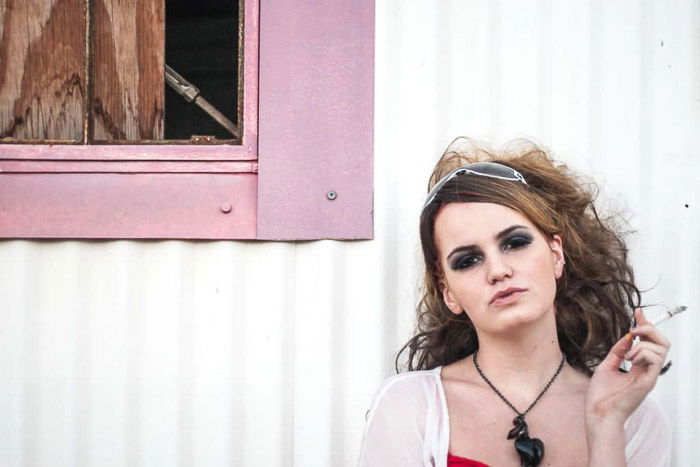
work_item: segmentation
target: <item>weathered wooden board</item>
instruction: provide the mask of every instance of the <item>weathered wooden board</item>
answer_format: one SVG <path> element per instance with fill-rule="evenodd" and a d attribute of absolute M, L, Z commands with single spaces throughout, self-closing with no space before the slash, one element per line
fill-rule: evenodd
<path fill-rule="evenodd" d="M 94 128 L 94 141 L 122 140 L 163 139 L 164 88 L 164 0 L 94 0 L 94 97 L 92 109 Z"/>
<path fill-rule="evenodd" d="M 83 0 L 0 0 L 0 137 L 28 139 L 69 140 L 80 141 L 82 137 L 83 120 L 82 116 L 85 93 L 84 37 L 85 33 Z"/>

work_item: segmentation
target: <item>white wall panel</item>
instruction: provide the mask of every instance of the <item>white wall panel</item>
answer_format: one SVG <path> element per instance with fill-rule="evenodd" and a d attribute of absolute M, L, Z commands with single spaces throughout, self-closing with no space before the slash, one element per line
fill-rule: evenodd
<path fill-rule="evenodd" d="M 602 205 L 624 208 L 636 234 L 629 239 L 636 271 L 647 302 L 688 305 L 692 310 L 662 328 L 672 342 L 673 368 L 653 393 L 669 414 L 674 430 L 674 466 L 700 465 L 696 446 L 700 439 L 699 321 L 700 245 L 699 197 L 700 73 L 700 5 L 694 1 L 450 1 L 378 0 L 376 19 L 375 240 L 354 242 L 68 242 L 0 241 L 0 465 L 13 467 L 56 466 L 350 466 L 355 463 L 367 407 L 381 380 L 392 373 L 394 354 L 411 334 L 420 260 L 416 222 L 431 167 L 448 142 L 460 134 L 498 144 L 518 136 L 529 136 L 554 149 L 560 159 L 600 182 Z"/>

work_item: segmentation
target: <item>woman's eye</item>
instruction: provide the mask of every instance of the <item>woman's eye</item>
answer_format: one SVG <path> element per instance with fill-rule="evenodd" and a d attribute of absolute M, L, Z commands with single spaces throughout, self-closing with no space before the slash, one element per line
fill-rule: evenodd
<path fill-rule="evenodd" d="M 479 263 L 480 261 L 480 257 L 476 255 L 466 255 L 461 257 L 457 258 L 457 260 L 452 263 L 452 268 L 456 270 L 469 268 Z"/>
<path fill-rule="evenodd" d="M 532 238 L 522 235 L 517 235 L 510 237 L 504 242 L 503 249 L 506 250 L 517 249 L 528 245 L 532 243 Z"/>

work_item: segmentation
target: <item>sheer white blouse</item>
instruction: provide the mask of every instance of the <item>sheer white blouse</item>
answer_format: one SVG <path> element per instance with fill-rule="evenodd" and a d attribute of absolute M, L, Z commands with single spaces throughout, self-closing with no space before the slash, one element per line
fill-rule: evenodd
<path fill-rule="evenodd" d="M 396 375 L 387 379 L 375 396 L 373 403 L 367 414 L 367 421 L 358 466 L 363 467 L 446 467 L 449 444 L 449 422 L 445 394 L 440 375 L 441 367 L 430 370 L 409 372 Z M 629 467 L 664 467 L 670 465 L 670 425 L 665 414 L 653 400 L 646 398 L 625 423 L 626 442 L 625 455 Z"/>

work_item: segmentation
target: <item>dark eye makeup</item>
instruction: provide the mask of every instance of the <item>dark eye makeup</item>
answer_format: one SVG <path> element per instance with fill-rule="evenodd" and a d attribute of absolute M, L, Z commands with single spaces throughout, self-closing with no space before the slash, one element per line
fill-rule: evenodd
<path fill-rule="evenodd" d="M 525 232 L 518 232 L 505 238 L 502 243 L 501 246 L 503 250 L 508 250 L 517 249 L 528 245 L 532 243 L 533 237 L 529 234 Z"/>
<path fill-rule="evenodd" d="M 483 252 L 475 246 L 462 248 L 460 253 L 451 258 L 449 264 L 451 269 L 456 271 L 467 269 L 479 264 L 483 261 Z M 526 247 L 532 243 L 534 238 L 529 232 L 520 230 L 511 232 L 501 240 L 500 247 L 503 252 L 507 252 L 521 249 Z"/>
<path fill-rule="evenodd" d="M 451 269 L 456 270 L 467 269 L 477 264 L 481 261 L 482 255 L 478 253 L 474 252 L 472 253 L 467 253 L 459 255 L 454 258 L 453 259 L 450 264 Z"/>

